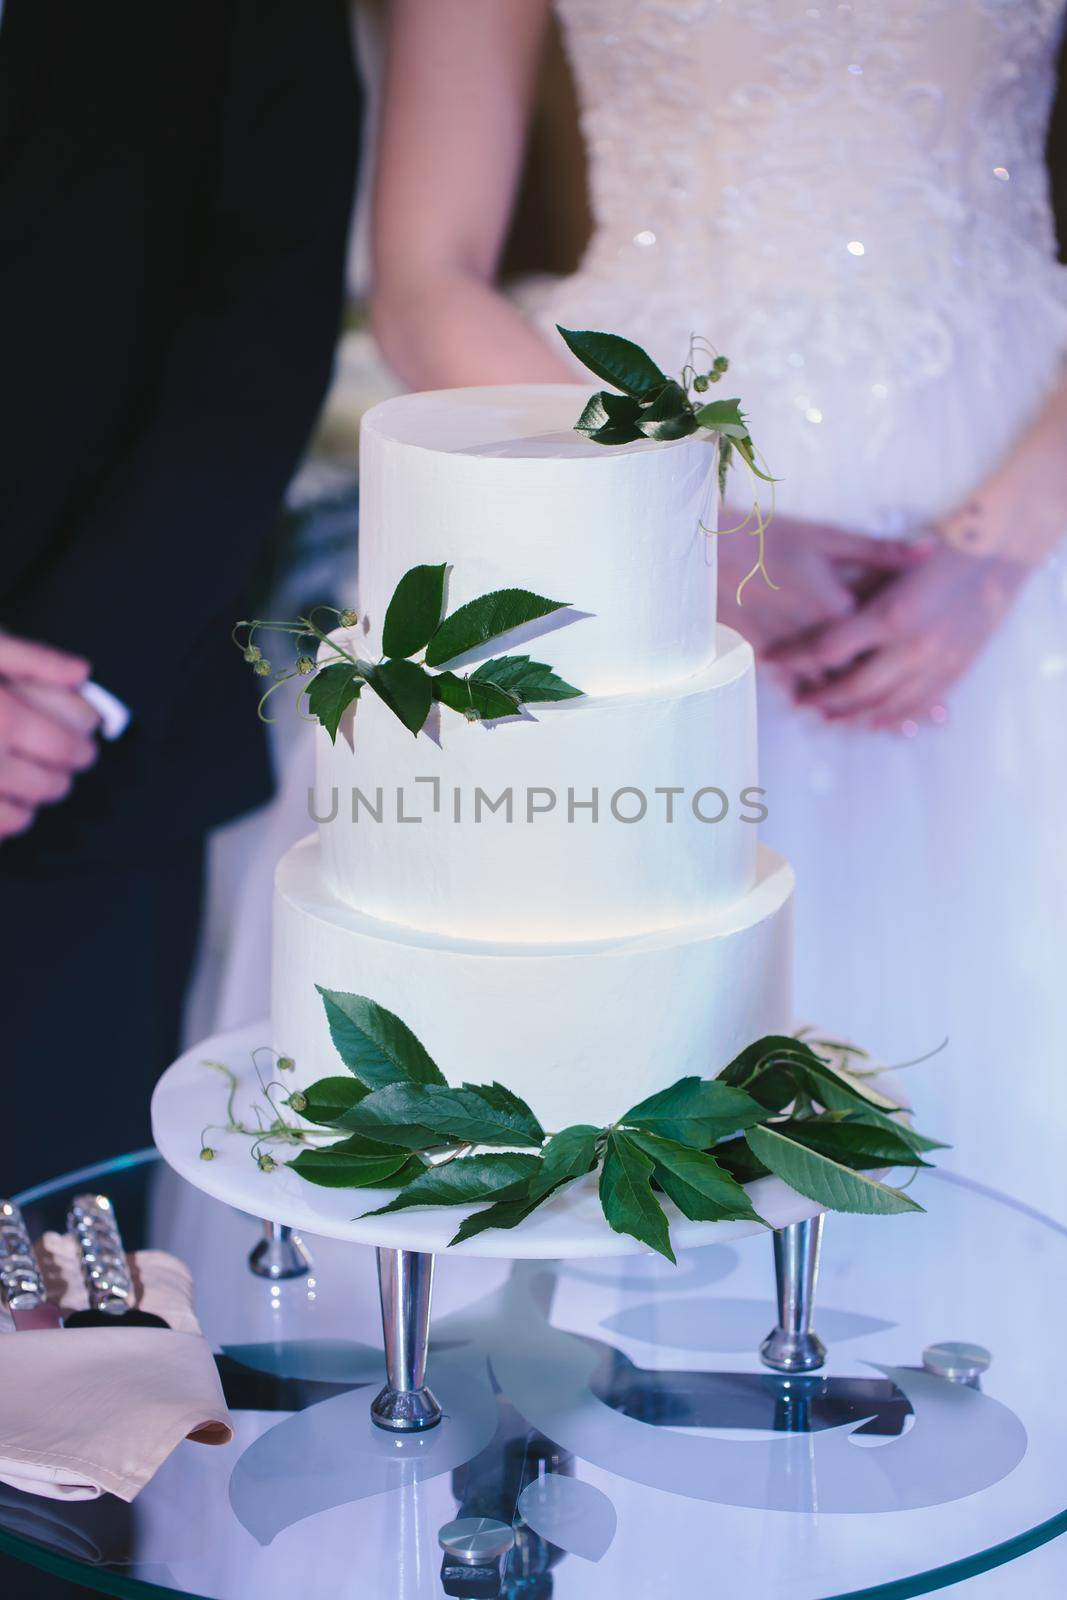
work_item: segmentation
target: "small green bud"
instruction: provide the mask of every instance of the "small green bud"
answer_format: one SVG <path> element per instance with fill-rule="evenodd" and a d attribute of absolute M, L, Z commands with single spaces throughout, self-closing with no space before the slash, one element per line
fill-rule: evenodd
<path fill-rule="evenodd" d="M 262 677 L 269 676 L 272 670 L 270 661 L 262 657 L 255 663 L 254 670 L 257 675 Z"/>
<path fill-rule="evenodd" d="M 342 626 L 347 628 L 355 626 L 358 620 L 358 615 L 352 608 L 344 608 L 339 615 L 339 621 Z"/>
<path fill-rule="evenodd" d="M 297 1092 L 288 1097 L 288 1104 L 290 1108 L 299 1114 L 304 1112 L 307 1108 L 308 1102 L 306 1095 L 301 1092 Z"/>
<path fill-rule="evenodd" d="M 250 644 L 244 649 L 243 658 L 247 663 L 254 664 L 261 660 L 262 654 L 258 646 Z"/>
<path fill-rule="evenodd" d="M 464 709 L 463 714 L 468 721 L 473 722 L 480 720 L 479 712 L 472 706 Z"/>
<path fill-rule="evenodd" d="M 277 1164 L 270 1153 L 264 1152 L 258 1156 L 257 1161 L 260 1170 L 266 1173 L 273 1172 L 276 1168 Z"/>
<path fill-rule="evenodd" d="M 216 1154 L 214 1149 L 206 1145 L 201 1147 L 200 1153 L 200 1159 L 204 1161 L 210 1161 L 214 1159 Z"/>
<path fill-rule="evenodd" d="M 714 358 L 713 369 L 720 374 L 725 373 L 729 368 L 729 360 L 724 356 L 720 355 Z"/>
<path fill-rule="evenodd" d="M 712 383 L 719 383 L 722 373 L 713 370 L 709 375 L 709 381 Z"/>
<path fill-rule="evenodd" d="M 303 655 L 297 658 L 296 663 L 296 670 L 301 675 L 307 675 L 311 673 L 315 670 L 315 664 L 311 657 Z"/>
<path fill-rule="evenodd" d="M 694 378 L 694 389 L 699 393 L 704 393 L 708 389 L 709 383 L 709 375 L 699 374 Z"/>
<path fill-rule="evenodd" d="M 281 1071 L 292 1071 L 295 1067 L 295 1060 L 291 1056 L 285 1055 L 280 1055 L 277 1061 L 277 1068 Z"/>

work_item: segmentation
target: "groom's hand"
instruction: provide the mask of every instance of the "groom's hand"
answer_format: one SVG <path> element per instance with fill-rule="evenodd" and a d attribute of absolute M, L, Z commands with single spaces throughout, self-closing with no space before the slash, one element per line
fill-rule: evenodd
<path fill-rule="evenodd" d="M 63 799 L 69 791 L 75 775 L 93 765 L 98 749 L 92 735 L 99 721 L 98 713 L 83 699 L 80 690 L 88 678 L 89 666 L 85 661 L 47 646 L 0 633 L 0 840 L 23 833 L 32 826 L 38 807 Z"/>

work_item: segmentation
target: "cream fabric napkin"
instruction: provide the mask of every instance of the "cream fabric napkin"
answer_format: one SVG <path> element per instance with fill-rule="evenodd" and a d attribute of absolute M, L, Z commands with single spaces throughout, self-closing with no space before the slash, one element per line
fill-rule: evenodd
<path fill-rule="evenodd" d="M 128 1258 L 140 1309 L 162 1316 L 170 1327 L 23 1331 L 0 1338 L 0 1480 L 17 1489 L 62 1500 L 94 1499 L 106 1491 L 131 1502 L 184 1437 L 208 1444 L 228 1444 L 234 1435 L 214 1360 L 193 1313 L 191 1276 L 182 1262 L 164 1252 L 145 1250 Z M 50 1233 L 36 1247 L 50 1298 L 66 1313 L 88 1305 L 74 1242 L 69 1236 Z"/>

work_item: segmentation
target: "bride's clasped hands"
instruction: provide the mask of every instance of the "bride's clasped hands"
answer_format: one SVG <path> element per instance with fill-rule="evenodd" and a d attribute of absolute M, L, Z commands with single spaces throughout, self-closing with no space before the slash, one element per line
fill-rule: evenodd
<path fill-rule="evenodd" d="M 944 700 L 952 686 L 980 655 L 1014 600 L 1029 569 L 998 555 L 972 555 L 941 542 L 917 547 L 917 557 L 858 603 L 852 613 L 771 648 L 764 658 L 785 680 L 796 706 L 818 711 L 826 720 L 874 729 L 911 733 L 924 722 L 945 720 Z"/>
<path fill-rule="evenodd" d="M 921 540 L 875 539 L 827 525 L 776 516 L 768 563 L 774 588 L 755 578 L 745 586 L 739 605 L 735 593 L 751 564 L 750 540 L 730 533 L 720 538 L 720 617 L 743 633 L 797 707 L 812 710 L 828 721 L 872 729 L 911 732 L 913 725 L 944 719 L 944 697 L 989 641 L 1028 574 L 1028 566 L 995 554 L 971 554 L 935 537 Z"/>

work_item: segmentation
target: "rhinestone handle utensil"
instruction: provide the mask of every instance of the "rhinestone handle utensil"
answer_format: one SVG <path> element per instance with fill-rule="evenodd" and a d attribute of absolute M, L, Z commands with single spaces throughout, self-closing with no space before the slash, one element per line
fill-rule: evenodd
<path fill-rule="evenodd" d="M 46 1297 L 44 1283 L 20 1209 L 14 1202 L 3 1199 L 0 1203 L 0 1294 L 6 1307 L 12 1312 L 34 1310 Z"/>
<path fill-rule="evenodd" d="M 59 1328 L 60 1324 L 59 1309 L 48 1301 L 45 1284 L 20 1210 L 14 1202 L 0 1199 L 0 1299 L 11 1315 L 16 1331 L 27 1331 Z"/>
<path fill-rule="evenodd" d="M 75 1197 L 68 1215 L 68 1229 L 77 1243 L 89 1304 L 88 1309 L 72 1312 L 64 1319 L 66 1329 L 110 1327 L 169 1327 L 163 1318 L 134 1305 L 134 1290 L 124 1246 L 111 1202 L 107 1196 L 87 1194 Z"/>
<path fill-rule="evenodd" d="M 133 1307 L 134 1294 L 123 1243 L 110 1200 L 105 1195 L 83 1194 L 74 1198 L 68 1214 L 68 1230 L 77 1243 L 90 1310 L 118 1318 Z"/>

